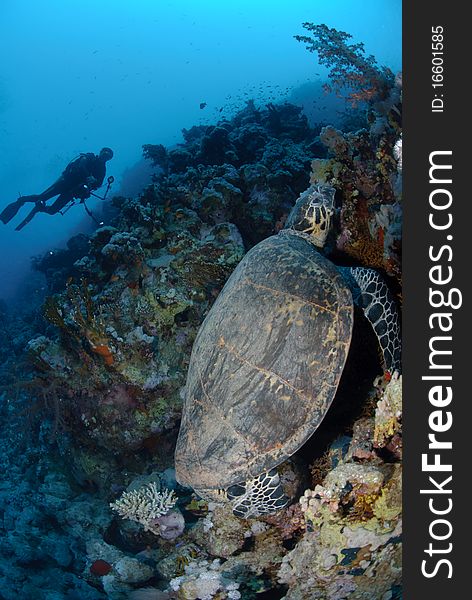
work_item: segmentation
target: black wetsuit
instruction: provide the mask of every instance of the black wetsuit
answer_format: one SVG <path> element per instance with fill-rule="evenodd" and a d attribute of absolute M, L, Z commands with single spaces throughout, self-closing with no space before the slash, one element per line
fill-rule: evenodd
<path fill-rule="evenodd" d="M 52 215 L 57 213 L 61 210 L 74 198 L 80 198 L 84 199 L 90 196 L 90 191 L 97 189 L 102 186 L 106 173 L 106 163 L 98 156 L 92 153 L 81 154 L 68 165 L 58 180 L 40 194 L 25 196 L 20 197 L 22 203 L 29 202 L 33 202 L 37 203 L 37 212 L 43 212 Z M 58 196 L 51 206 L 47 206 L 43 203 L 54 196 Z M 86 184 L 88 189 L 83 189 Z M 93 177 L 93 181 L 89 179 Z"/>

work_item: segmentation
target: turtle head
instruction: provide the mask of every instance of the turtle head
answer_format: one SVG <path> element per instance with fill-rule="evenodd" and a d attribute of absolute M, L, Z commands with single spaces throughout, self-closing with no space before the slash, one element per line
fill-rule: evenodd
<path fill-rule="evenodd" d="M 334 203 L 335 189 L 329 185 L 321 184 L 316 184 L 311 186 L 304 192 L 300 196 L 288 216 L 285 226 L 286 229 L 290 229 L 310 236 L 312 243 L 318 247 L 323 247 L 331 227 L 332 218 L 334 213 Z"/>

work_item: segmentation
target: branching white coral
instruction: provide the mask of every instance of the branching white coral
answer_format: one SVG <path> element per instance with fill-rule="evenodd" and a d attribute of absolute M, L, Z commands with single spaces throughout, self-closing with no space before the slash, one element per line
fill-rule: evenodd
<path fill-rule="evenodd" d="M 135 521 L 143 525 L 145 530 L 158 535 L 160 531 L 159 524 L 155 521 L 165 514 L 175 505 L 177 499 L 173 491 L 165 490 L 161 493 L 157 488 L 156 482 L 151 482 L 138 489 L 123 493 L 121 497 L 110 505 L 113 511 L 117 512 L 121 517 Z"/>

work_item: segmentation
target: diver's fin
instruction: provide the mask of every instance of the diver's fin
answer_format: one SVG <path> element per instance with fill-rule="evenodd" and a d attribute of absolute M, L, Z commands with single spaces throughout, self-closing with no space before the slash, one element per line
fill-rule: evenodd
<path fill-rule="evenodd" d="M 0 214 L 0 220 L 5 224 L 15 217 L 21 207 L 23 206 L 24 202 L 21 197 L 15 201 L 6 206 L 6 207 Z"/>
<path fill-rule="evenodd" d="M 36 204 L 35 206 L 26 217 L 14 230 L 19 231 L 24 227 L 30 222 L 37 212 L 40 212 L 40 208 Z"/>

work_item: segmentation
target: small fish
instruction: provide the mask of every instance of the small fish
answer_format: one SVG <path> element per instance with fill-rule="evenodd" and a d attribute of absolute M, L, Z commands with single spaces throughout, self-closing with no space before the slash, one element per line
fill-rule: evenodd
<path fill-rule="evenodd" d="M 199 106 L 201 108 L 199 109 L 204 109 L 207 105 L 207 103 L 205 102 L 201 102 Z"/>

